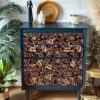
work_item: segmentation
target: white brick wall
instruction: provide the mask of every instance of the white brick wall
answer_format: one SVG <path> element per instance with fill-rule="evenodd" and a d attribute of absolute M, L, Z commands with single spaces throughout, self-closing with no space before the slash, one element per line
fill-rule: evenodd
<path fill-rule="evenodd" d="M 78 14 L 84 16 L 88 16 L 89 14 L 88 7 L 86 6 L 87 4 L 86 0 L 51 0 L 57 2 L 61 7 L 61 13 L 59 19 L 56 21 L 65 22 L 69 22 L 70 20 L 70 14 Z M 39 4 L 43 1 L 46 1 L 44 0 L 33 0 L 33 14 L 35 18 L 36 14 L 36 10 Z M 25 0 L 24 3 L 22 4 L 25 4 Z M 28 18 L 23 17 L 26 19 Z"/>
<path fill-rule="evenodd" d="M 51 0 L 57 2 L 61 7 L 62 8 L 60 16 L 58 20 L 56 21 L 63 22 L 69 22 L 70 20 L 70 14 L 78 14 L 84 16 L 88 16 L 89 15 L 89 11 L 87 6 L 87 2 L 86 1 L 88 0 Z M 21 4 L 26 12 L 25 14 L 20 16 L 15 15 L 14 17 L 18 16 L 16 17 L 19 18 L 23 21 L 27 21 L 28 20 L 27 16 L 28 18 L 27 11 L 27 0 L 5 0 L 8 1 L 14 1 L 19 4 Z M 36 14 L 36 10 L 39 4 L 43 1 L 46 1 L 44 0 L 32 0 L 33 4 L 33 14 L 35 18 Z M 3 5 L 3 2 L 6 2 L 4 1 L 0 1 L 1 2 L 2 2 Z"/>

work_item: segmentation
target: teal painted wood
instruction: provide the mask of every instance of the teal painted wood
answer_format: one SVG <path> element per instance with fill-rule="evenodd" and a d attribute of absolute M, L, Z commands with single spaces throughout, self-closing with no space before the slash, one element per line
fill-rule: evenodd
<path fill-rule="evenodd" d="M 86 39 L 87 27 L 88 27 L 87 25 L 83 23 L 75 26 L 70 25 L 72 24 L 64 23 L 53 23 L 45 25 L 33 26 L 33 27 L 28 24 L 29 23 L 24 23 L 22 27 L 20 29 L 20 39 L 21 55 L 21 67 L 22 83 L 22 89 L 27 90 L 27 89 L 30 90 L 77 90 L 78 92 L 78 99 L 80 100 L 80 91 L 81 87 L 85 84 L 85 80 L 86 66 Z M 24 59 L 23 49 L 24 43 L 23 38 L 24 33 L 31 33 L 29 34 L 36 33 L 42 33 L 47 34 L 51 33 L 51 32 L 59 34 L 59 33 L 63 33 L 62 34 L 66 32 L 66 33 L 69 32 L 74 34 L 75 33 L 79 33 L 79 32 L 83 33 L 84 42 L 83 45 L 84 50 L 83 59 L 84 62 L 82 68 L 82 84 L 80 85 L 68 85 L 64 86 L 60 85 L 35 85 L 36 86 L 32 85 L 26 85 L 24 79 L 24 61 L 25 57 Z"/>

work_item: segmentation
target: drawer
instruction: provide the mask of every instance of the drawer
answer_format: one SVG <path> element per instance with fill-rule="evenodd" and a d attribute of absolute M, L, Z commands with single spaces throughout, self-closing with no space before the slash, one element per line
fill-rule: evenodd
<path fill-rule="evenodd" d="M 31 45 L 33 46 L 29 45 L 25 45 L 24 48 L 24 57 L 52 57 L 54 53 L 54 51 L 53 48 L 54 50 L 53 46 L 47 45 Z"/>
<path fill-rule="evenodd" d="M 83 44 L 83 33 L 24 33 L 24 44 L 70 44 L 68 43 L 73 44 Z"/>
<path fill-rule="evenodd" d="M 24 57 L 83 57 L 83 46 L 81 45 L 24 45 Z"/>
<path fill-rule="evenodd" d="M 81 59 L 56 59 L 58 58 L 54 59 L 49 59 L 45 58 L 47 59 L 37 59 L 39 60 L 33 59 L 25 59 L 24 62 L 24 79 L 26 84 L 29 85 L 29 84 L 32 85 L 81 85 L 82 77 L 82 68 L 83 60 Z"/>
<path fill-rule="evenodd" d="M 81 45 L 54 45 L 54 50 L 53 48 L 54 52 L 54 57 L 83 57 L 83 46 Z"/>

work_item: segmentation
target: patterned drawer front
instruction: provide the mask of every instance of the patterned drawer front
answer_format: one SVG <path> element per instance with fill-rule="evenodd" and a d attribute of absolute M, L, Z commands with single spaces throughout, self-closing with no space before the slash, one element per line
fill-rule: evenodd
<path fill-rule="evenodd" d="M 35 45 L 29 46 L 31 45 L 25 45 L 24 48 L 24 56 L 27 57 L 52 57 L 54 53 L 53 50 L 54 52 L 53 48 L 54 50 L 53 46 L 47 45 Z"/>
<path fill-rule="evenodd" d="M 82 59 L 69 59 L 61 58 L 63 59 L 58 58 L 54 59 L 50 59 L 46 58 L 47 59 L 37 59 L 39 60 L 31 59 L 25 59 L 24 62 L 24 76 L 25 84 L 30 85 L 81 85 L 82 79 L 82 63 L 83 65 Z"/>
<path fill-rule="evenodd" d="M 82 57 L 83 55 L 83 46 L 79 45 L 54 45 L 54 50 L 53 48 L 54 52 L 54 57 Z"/>
<path fill-rule="evenodd" d="M 83 33 L 24 33 L 24 43 L 27 44 L 70 44 L 68 43 L 73 44 L 83 44 Z"/>
<path fill-rule="evenodd" d="M 79 45 L 25 45 L 24 48 L 24 57 L 82 57 L 83 55 L 83 46 Z"/>

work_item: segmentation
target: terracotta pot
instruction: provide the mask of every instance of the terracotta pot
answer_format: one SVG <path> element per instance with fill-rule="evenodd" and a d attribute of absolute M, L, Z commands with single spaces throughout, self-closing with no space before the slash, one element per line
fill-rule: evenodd
<path fill-rule="evenodd" d="M 7 88 L 4 93 L 0 93 L 0 100 L 6 100 L 9 96 L 9 92 Z"/>

